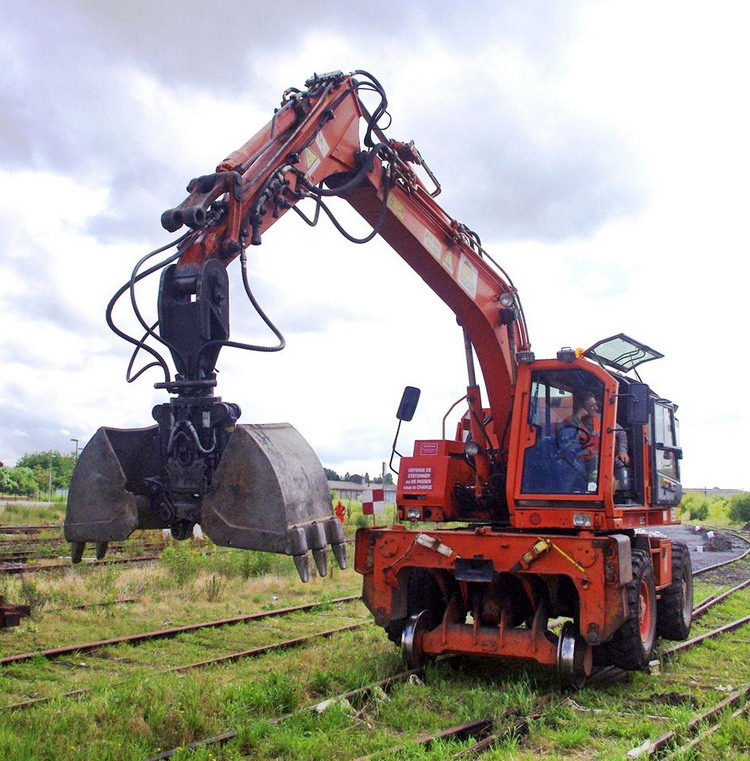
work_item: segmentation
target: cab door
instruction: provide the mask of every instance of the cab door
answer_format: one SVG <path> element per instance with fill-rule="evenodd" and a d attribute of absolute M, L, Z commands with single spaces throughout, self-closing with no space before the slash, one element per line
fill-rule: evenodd
<path fill-rule="evenodd" d="M 653 476 L 652 490 L 654 504 L 665 505 L 675 505 L 680 501 L 682 494 L 679 460 L 683 457 L 679 442 L 679 423 L 675 415 L 675 405 L 667 400 L 657 399 L 654 403 L 652 417 L 652 434 L 651 439 L 653 443 L 651 468 Z"/>

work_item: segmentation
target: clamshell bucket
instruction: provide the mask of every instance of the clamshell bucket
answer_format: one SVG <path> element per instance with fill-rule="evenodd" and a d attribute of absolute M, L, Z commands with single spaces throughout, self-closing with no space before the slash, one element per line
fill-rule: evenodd
<path fill-rule="evenodd" d="M 327 572 L 326 546 L 330 544 L 339 566 L 345 569 L 346 560 L 343 530 L 340 523 L 333 516 L 330 496 L 323 467 L 309 444 L 291 425 L 283 423 L 259 425 L 242 424 L 237 426 L 228 443 L 215 475 L 215 487 L 203 500 L 201 511 L 202 530 L 219 545 L 292 555 L 301 578 L 304 582 L 309 578 L 307 551 L 311 549 L 319 573 L 324 576 Z"/>
<path fill-rule="evenodd" d="M 100 428 L 82 451 L 72 475 L 68 496 L 64 531 L 66 539 L 72 543 L 123 541 L 137 528 L 167 528 L 168 524 L 151 511 L 149 495 L 144 488 L 148 478 L 158 478 L 163 471 L 158 425 L 146 428 L 130 429 Z"/>
<path fill-rule="evenodd" d="M 158 426 L 127 430 L 101 427 L 82 452 L 71 480 L 64 534 L 72 544 L 73 562 L 80 561 L 86 541 L 97 543 L 97 555 L 102 557 L 108 542 L 124 540 L 137 528 L 174 528 L 176 522 L 199 523 L 203 531 L 216 545 L 292 555 L 302 581 L 309 580 L 308 549 L 312 551 L 320 575 L 327 575 L 327 548 L 329 544 L 340 567 L 347 567 L 342 525 L 334 518 L 323 466 L 305 439 L 289 423 L 258 425 L 241 424 L 234 426 L 204 494 L 186 496 L 174 484 L 180 484 L 179 463 L 163 455 L 163 434 Z M 199 469 L 195 463 L 185 466 L 186 471 Z"/>

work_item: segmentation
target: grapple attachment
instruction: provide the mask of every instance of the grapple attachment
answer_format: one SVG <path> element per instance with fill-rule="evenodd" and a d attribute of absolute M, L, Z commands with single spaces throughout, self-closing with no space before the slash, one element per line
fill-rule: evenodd
<path fill-rule="evenodd" d="M 200 524 L 204 533 L 218 545 L 292 555 L 302 581 L 309 580 L 308 549 L 312 551 L 320 575 L 327 574 L 327 548 L 329 544 L 340 567 L 346 568 L 344 536 L 340 523 L 334 518 L 323 467 L 311 447 L 291 425 L 285 423 L 264 425 L 232 425 L 225 441 L 210 452 L 197 448 L 189 458 L 185 447 L 175 445 L 180 440 L 173 427 L 166 431 L 159 426 L 131 430 L 100 428 L 80 456 L 71 481 L 65 525 L 65 536 L 72 544 L 73 562 L 80 561 L 86 541 L 96 543 L 97 556 L 102 556 L 109 541 L 126 539 L 136 528 L 170 528 L 177 539 L 191 535 L 194 524 Z"/>

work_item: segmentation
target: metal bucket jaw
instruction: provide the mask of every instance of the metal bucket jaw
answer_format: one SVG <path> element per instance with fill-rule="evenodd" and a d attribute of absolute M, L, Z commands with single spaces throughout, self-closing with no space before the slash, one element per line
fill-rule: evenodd
<path fill-rule="evenodd" d="M 323 467 L 309 444 L 291 425 L 283 423 L 259 425 L 242 424 L 237 426 L 228 443 L 215 474 L 215 487 L 203 499 L 201 510 L 201 525 L 204 532 L 219 545 L 292 555 L 301 578 L 304 582 L 310 577 L 306 551 L 311 550 L 319 573 L 327 575 L 326 547 L 330 544 L 339 566 L 346 568 L 344 536 L 342 526 L 332 514 L 331 500 Z"/>
<path fill-rule="evenodd" d="M 323 466 L 305 439 L 289 424 L 235 425 L 204 493 L 186 493 L 179 470 L 205 473 L 200 463 L 183 464 L 170 458 L 160 426 L 131 430 L 100 428 L 80 456 L 71 481 L 64 533 L 73 546 L 73 560 L 80 561 L 86 541 L 97 543 L 97 555 L 103 555 L 107 542 L 125 540 L 136 528 L 181 528 L 184 535 L 184 526 L 199 523 L 205 533 L 216 545 L 292 555 L 302 581 L 309 580 L 308 549 L 312 552 L 319 574 L 327 575 L 327 548 L 329 544 L 341 569 L 347 567 L 342 525 L 334 517 Z"/>
<path fill-rule="evenodd" d="M 100 428 L 82 451 L 71 478 L 64 529 L 66 538 L 69 542 L 104 542 L 125 540 L 137 528 L 167 528 L 168 524 L 150 510 L 150 499 L 145 488 L 148 478 L 160 475 L 162 468 L 162 459 L 160 454 L 158 425 L 146 428 L 130 429 Z"/>

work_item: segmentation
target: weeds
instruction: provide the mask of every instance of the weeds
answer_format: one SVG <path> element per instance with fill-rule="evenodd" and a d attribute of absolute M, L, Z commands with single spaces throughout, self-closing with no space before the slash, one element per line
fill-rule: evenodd
<path fill-rule="evenodd" d="M 205 581 L 205 589 L 208 602 L 215 602 L 219 600 L 222 594 L 225 584 L 224 580 L 219 576 L 214 574 Z"/>
<path fill-rule="evenodd" d="M 23 603 L 29 606 L 32 616 L 38 614 L 48 602 L 49 596 L 41 591 L 35 582 L 24 575 L 21 580 L 20 592 Z"/>

